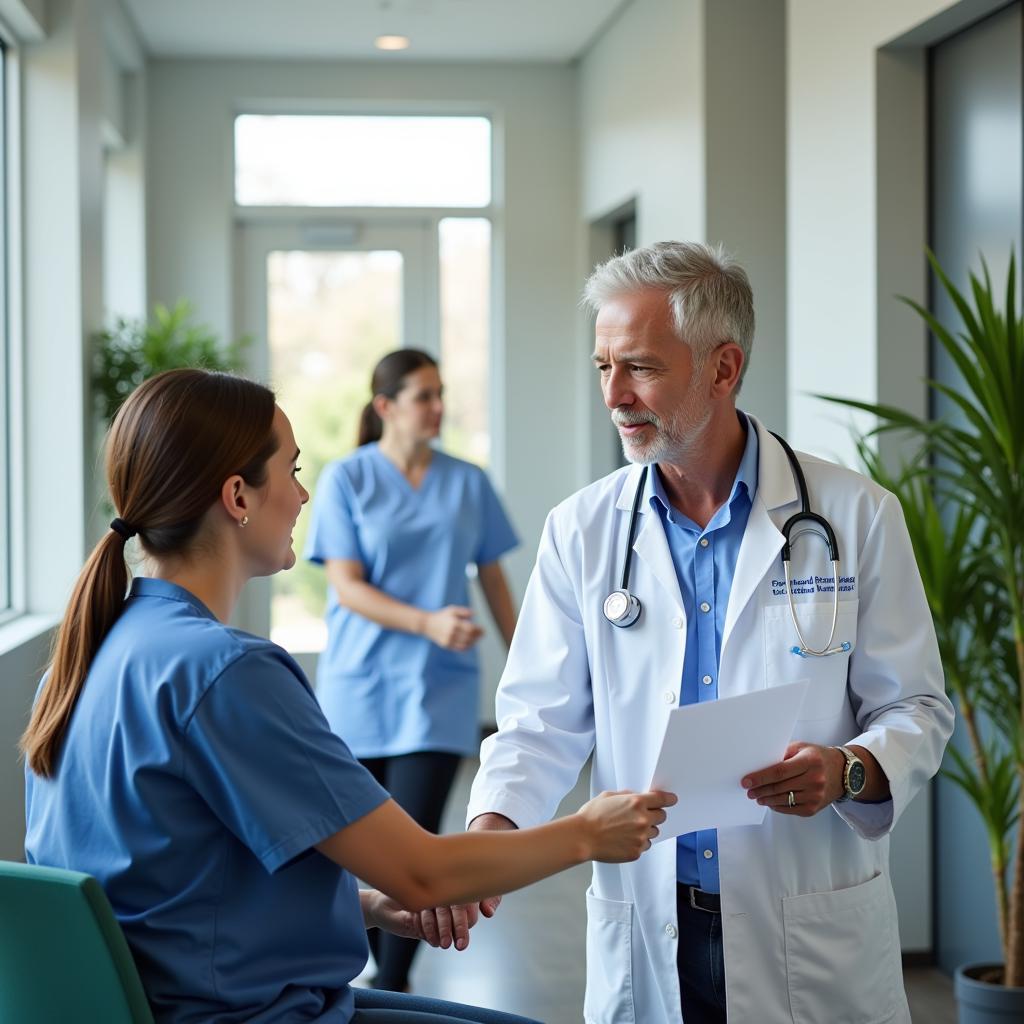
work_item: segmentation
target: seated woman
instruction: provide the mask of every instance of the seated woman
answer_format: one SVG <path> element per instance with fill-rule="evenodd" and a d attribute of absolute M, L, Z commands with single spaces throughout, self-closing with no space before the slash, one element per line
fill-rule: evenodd
<path fill-rule="evenodd" d="M 289 422 L 268 389 L 240 378 L 197 370 L 175 370 L 144 382 L 125 402 L 108 437 L 107 477 L 118 516 L 96 547 L 75 586 L 22 746 L 27 758 L 27 860 L 89 873 L 100 881 L 124 930 L 158 1022 L 351 1022 L 509 1020 L 503 1015 L 395 994 L 369 994 L 366 1007 L 349 985 L 367 960 L 366 928 L 379 927 L 411 937 L 436 936 L 439 918 L 425 908 L 469 903 L 520 887 L 589 858 L 610 861 L 635 860 L 649 845 L 674 798 L 665 794 L 602 794 L 575 814 L 535 829 L 438 837 L 423 830 L 395 804 L 330 729 L 300 668 L 279 646 L 227 626 L 245 582 L 292 566 L 291 532 L 308 494 L 296 478 L 298 451 Z M 129 583 L 124 544 L 138 534 L 148 574 Z M 359 892 L 354 875 L 377 888 Z"/>

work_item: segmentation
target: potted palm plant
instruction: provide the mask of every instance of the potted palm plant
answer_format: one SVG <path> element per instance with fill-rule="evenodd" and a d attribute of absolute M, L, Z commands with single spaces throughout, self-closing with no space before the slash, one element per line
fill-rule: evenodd
<path fill-rule="evenodd" d="M 920 304 L 904 299 L 921 316 L 960 373 L 956 387 L 929 380 L 929 388 L 949 400 L 954 416 L 926 421 L 895 407 L 826 396 L 821 397 L 874 414 L 878 425 L 857 444 L 867 472 L 900 498 L 921 572 L 942 655 L 948 688 L 956 703 L 968 741 L 969 754 L 949 746 L 945 774 L 963 789 L 977 810 L 987 835 L 1003 963 L 966 965 L 957 970 L 956 985 L 961 1024 L 1024 1019 L 1024 827 L 1018 827 L 1024 813 L 1024 413 L 1024 321 L 1017 312 L 1015 260 L 1011 257 L 1006 287 L 996 294 L 984 261 L 981 275 L 970 274 L 969 296 L 958 291 L 930 252 L 929 259 L 936 278 L 959 312 L 960 330 L 950 331 Z M 914 440 L 915 454 L 896 472 L 889 472 L 870 444 L 871 435 L 900 430 Z"/>

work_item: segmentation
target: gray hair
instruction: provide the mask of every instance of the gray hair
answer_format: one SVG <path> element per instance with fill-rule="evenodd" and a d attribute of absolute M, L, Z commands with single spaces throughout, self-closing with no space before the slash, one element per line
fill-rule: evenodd
<path fill-rule="evenodd" d="M 710 246 L 698 243 L 669 241 L 626 252 L 597 266 L 586 283 L 582 302 L 596 314 L 603 304 L 616 296 L 647 289 L 666 290 L 676 332 L 680 339 L 692 347 L 696 361 L 702 360 L 718 345 L 726 341 L 734 341 L 743 351 L 744 363 L 736 390 L 738 392 L 750 360 L 755 325 L 752 290 L 746 272 L 721 246 Z"/>

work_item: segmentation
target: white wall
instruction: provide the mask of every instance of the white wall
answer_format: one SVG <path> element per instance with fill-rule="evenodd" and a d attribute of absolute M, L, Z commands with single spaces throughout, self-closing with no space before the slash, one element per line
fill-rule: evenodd
<path fill-rule="evenodd" d="M 898 293 L 926 302 L 925 246 L 927 242 L 927 105 L 925 48 L 1002 4 L 998 0 L 951 3 L 938 0 L 866 0 L 854 6 L 842 0 L 788 0 L 787 198 L 789 347 L 788 352 L 789 438 L 796 447 L 857 465 L 850 429 L 852 417 L 811 397 L 814 393 L 839 394 L 871 402 L 891 402 L 921 415 L 926 412 L 927 339 L 918 319 L 892 297 Z M 893 837 L 891 864 L 900 913 L 901 938 L 904 950 L 931 948 L 931 809 L 926 791 L 908 809 Z"/>
<path fill-rule="evenodd" d="M 27 724 L 29 711 L 38 680 L 48 658 L 52 620 L 42 617 L 31 617 L 7 629 L 4 649 L 0 655 L 0 748 L 3 752 L 0 762 L 0 859 L 22 860 L 24 847 L 24 781 L 23 766 L 17 751 L 18 738 Z"/>
<path fill-rule="evenodd" d="M 631 201 L 636 204 L 638 246 L 665 239 L 720 242 L 746 266 L 754 289 L 758 328 L 750 371 L 744 383 L 741 405 L 777 429 L 785 426 L 785 9 L 782 0 L 633 0 L 579 62 L 581 217 L 591 225 Z M 607 412 L 601 407 L 592 372 L 579 377 L 578 451 L 594 477 L 611 470 L 615 449 L 608 443 Z M 581 336 L 589 335 L 590 322 L 582 318 Z"/>
<path fill-rule="evenodd" d="M 0 631 L 0 856 L 18 856 L 23 838 L 22 776 L 16 749 L 49 648 L 51 626 L 62 612 L 71 584 L 86 558 L 93 490 L 92 419 L 88 403 L 88 357 L 85 338 L 103 322 L 103 161 L 104 83 L 110 58 L 103 27 L 111 17 L 125 25 L 117 0 L 54 0 L 46 6 L 46 37 L 35 31 L 19 37 L 21 140 L 21 159 L 16 169 L 20 182 L 21 217 L 16 209 L 11 230 L 22 239 L 20 277 L 10 305 L 15 312 L 12 341 L 20 353 L 14 367 L 24 400 L 11 439 L 17 450 L 14 465 L 24 466 L 15 490 L 15 552 L 32 560 L 20 566 L 16 606 L 29 615 Z"/>
<path fill-rule="evenodd" d="M 923 302 L 926 292 L 924 249 L 927 240 L 926 99 L 925 47 L 1001 5 L 998 0 L 951 3 L 946 0 L 867 0 L 854 6 L 841 0 L 788 0 L 788 104 L 787 191 L 789 347 L 788 376 L 790 438 L 796 446 L 855 465 L 847 414 L 827 407 L 810 396 L 815 393 L 838 393 L 868 401 L 892 401 L 919 413 L 925 410 L 926 336 L 915 315 L 892 298 L 901 293 Z"/>
<path fill-rule="evenodd" d="M 664 239 L 702 239 L 705 231 L 704 119 L 704 3 L 700 0 L 634 0 L 592 46 L 579 63 L 581 208 L 585 222 L 597 219 L 629 200 L 636 199 L 638 245 Z"/>

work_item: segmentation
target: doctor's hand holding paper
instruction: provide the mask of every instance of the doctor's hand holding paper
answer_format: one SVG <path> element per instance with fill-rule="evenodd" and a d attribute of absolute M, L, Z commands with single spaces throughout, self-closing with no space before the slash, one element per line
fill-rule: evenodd
<path fill-rule="evenodd" d="M 741 781 L 749 798 L 782 814 L 810 817 L 844 798 L 847 785 L 845 778 L 849 761 L 841 748 L 795 741 L 787 748 L 784 760 L 761 771 L 749 774 Z M 850 786 L 855 796 L 863 801 L 876 803 L 889 800 L 891 795 L 888 780 L 877 761 L 867 748 L 850 744 L 847 749 L 862 763 L 863 780 L 854 779 Z"/>
<path fill-rule="evenodd" d="M 854 472 L 800 452 L 736 405 L 754 336 L 753 295 L 744 269 L 716 248 L 668 241 L 624 254 L 595 269 L 584 296 L 596 316 L 594 368 L 630 464 L 568 498 L 548 516 L 497 700 L 498 733 L 485 741 L 467 815 L 471 830 L 524 828 L 549 820 L 592 753 L 592 789 L 650 789 L 667 735 L 685 722 L 690 754 L 701 750 L 657 843 L 634 864 L 595 866 L 588 899 L 586 1024 L 702 1024 L 812 1024 L 835 1019 L 909 1023 L 888 857 L 888 835 L 911 799 L 937 770 L 952 724 L 931 620 L 899 503 L 893 495 Z M 785 693 L 800 695 L 782 732 L 762 712 Z M 705 807 L 680 834 L 669 826 L 697 803 Z M 690 729 L 704 712 L 715 729 Z M 757 760 L 737 767 L 761 738 Z"/>

